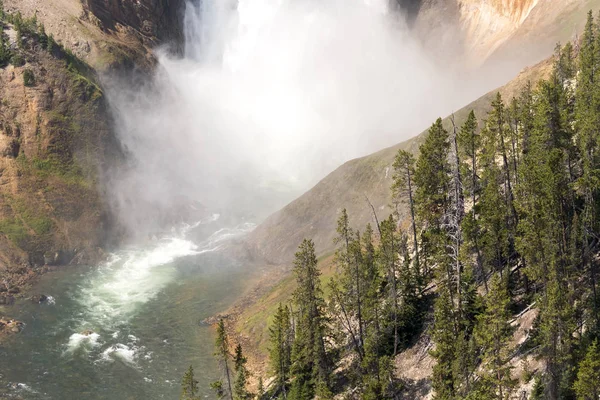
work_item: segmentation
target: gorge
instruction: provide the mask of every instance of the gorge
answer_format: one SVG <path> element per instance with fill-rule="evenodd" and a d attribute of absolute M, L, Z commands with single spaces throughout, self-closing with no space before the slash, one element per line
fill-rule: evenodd
<path fill-rule="evenodd" d="M 180 392 L 179 380 L 190 363 L 196 367 L 204 396 L 210 396 L 209 383 L 217 377 L 213 352 L 213 331 L 200 321 L 231 307 L 259 281 L 269 281 L 271 270 L 289 265 L 302 237 L 314 237 L 319 255 L 330 255 L 338 211 L 345 206 L 358 218 L 351 223 L 361 227 L 373 218 L 365 194 L 377 210 L 388 210 L 392 160 L 398 142 L 415 153 L 423 136 L 411 139 L 439 115 L 447 115 L 512 78 L 520 70 L 549 56 L 556 42 L 570 40 L 584 26 L 586 11 L 599 5 L 597 1 L 522 0 L 324 1 L 273 1 L 257 0 L 184 2 L 161 0 L 54 0 L 41 3 L 34 0 L 4 0 L 4 10 L 36 18 L 65 50 L 60 55 L 43 50 L 34 37 L 25 35 L 24 64 L 0 67 L 0 277 L 5 287 L 0 296 L 14 298 L 21 286 L 35 285 L 11 306 L 0 306 L 0 312 L 25 322 L 24 331 L 0 340 L 0 398 L 48 399 L 61 398 L 175 398 Z M 17 52 L 21 52 L 13 23 L 2 23 L 4 35 Z M 83 69 L 61 65 L 70 53 L 83 62 Z M 26 68 L 36 76 L 36 86 L 23 86 Z M 537 69 L 523 72 L 521 79 L 538 79 L 544 74 Z M 45 304 L 33 304 L 27 297 L 42 293 L 49 297 Z M 40 269 L 53 270 L 38 278 Z"/>

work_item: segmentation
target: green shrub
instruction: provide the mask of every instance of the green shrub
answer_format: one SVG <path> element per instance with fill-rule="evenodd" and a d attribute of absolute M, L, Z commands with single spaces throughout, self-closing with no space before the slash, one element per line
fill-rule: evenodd
<path fill-rule="evenodd" d="M 11 57 L 11 53 L 9 48 L 6 44 L 4 37 L 1 30 L 1 24 L 0 27 L 0 68 L 4 67 L 9 62 Z"/>
<path fill-rule="evenodd" d="M 23 73 L 23 81 L 25 86 L 30 87 L 35 85 L 35 77 L 33 71 L 32 71 L 29 69 L 25 69 Z"/>
<path fill-rule="evenodd" d="M 20 54 L 13 54 L 12 58 L 11 59 L 11 64 L 15 66 L 16 67 L 20 67 L 24 65 L 25 64 L 25 60 L 24 59 Z"/>

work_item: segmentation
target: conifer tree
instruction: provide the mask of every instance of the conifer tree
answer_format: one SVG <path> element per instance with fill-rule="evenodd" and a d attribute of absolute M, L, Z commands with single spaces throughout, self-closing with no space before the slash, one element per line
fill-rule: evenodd
<path fill-rule="evenodd" d="M 428 136 L 420 148 L 420 155 L 417 161 L 414 176 L 414 182 L 417 187 L 415 197 L 417 217 L 424 223 L 427 232 L 425 234 L 428 238 L 428 244 L 433 247 L 433 254 L 445 253 L 444 242 L 439 237 L 444 235 L 442 231 L 443 217 L 447 211 L 449 206 L 450 168 L 448 160 L 449 148 L 450 147 L 448 133 L 443 127 L 441 117 L 429 129 Z"/>
<path fill-rule="evenodd" d="M 475 113 L 471 110 L 457 137 L 457 143 L 460 151 L 466 161 L 463 165 L 467 192 L 470 196 L 471 204 L 471 212 L 466 215 L 461 228 L 464 234 L 464 239 L 467 244 L 475 253 L 475 259 L 479 276 L 485 283 L 485 273 L 480 245 L 480 231 L 479 222 L 477 218 L 477 203 L 480 193 L 480 188 L 478 172 L 478 153 L 481 147 L 481 135 L 477 132 L 478 125 Z"/>
<path fill-rule="evenodd" d="M 196 400 L 200 397 L 197 397 L 199 389 L 198 388 L 198 381 L 194 379 L 194 371 L 191 365 L 187 371 L 184 375 L 182 379 L 182 383 L 181 384 L 182 390 L 180 398 L 182 400 Z"/>
<path fill-rule="evenodd" d="M 236 347 L 234 356 L 233 361 L 234 363 L 235 381 L 233 389 L 233 398 L 236 400 L 248 400 L 252 398 L 252 394 L 247 390 L 247 384 L 249 373 L 246 367 L 247 359 L 244 357 L 242 348 L 239 343 Z"/>
<path fill-rule="evenodd" d="M 455 398 L 457 384 L 453 366 L 456 353 L 456 328 L 454 324 L 453 307 L 449 293 L 449 288 L 443 286 L 435 303 L 434 312 L 434 323 L 431 334 L 431 338 L 435 344 L 435 348 L 430 354 L 436 359 L 436 363 L 433 368 L 432 379 L 432 385 L 435 400 L 450 400 Z"/>
<path fill-rule="evenodd" d="M 396 222 L 392 214 L 389 218 L 383 221 L 380 226 L 381 238 L 380 250 L 378 254 L 379 261 L 386 272 L 387 277 L 388 297 L 389 304 L 388 313 L 391 317 L 390 320 L 393 333 L 393 356 L 397 354 L 400 343 L 399 333 L 400 317 L 400 306 L 398 277 L 399 263 L 399 247 L 398 238 L 396 232 Z"/>
<path fill-rule="evenodd" d="M 585 357 L 579 365 L 579 370 L 577 375 L 577 379 L 574 385 L 574 389 L 578 400 L 595 400 L 600 398 L 600 349 L 596 340 L 588 348 Z"/>
<path fill-rule="evenodd" d="M 509 361 L 513 350 L 510 345 L 513 330 L 509 322 L 510 314 L 509 310 L 510 298 L 507 289 L 507 277 L 503 278 L 495 274 L 490 286 L 490 291 L 485 299 L 486 307 L 483 313 L 479 315 L 478 322 L 475 332 L 477 346 L 481 348 L 481 378 L 478 392 L 482 399 L 491 399 L 506 400 L 510 399 L 515 383 L 511 378 Z"/>
<path fill-rule="evenodd" d="M 2 32 L 2 26 L 0 22 L 0 68 L 5 67 L 8 63 L 10 61 L 11 55 L 9 48 L 6 44 L 5 40 L 4 35 Z"/>
<path fill-rule="evenodd" d="M 414 255 L 414 271 L 420 278 L 421 274 L 421 270 L 419 262 L 419 249 L 417 237 L 417 232 L 415 215 L 414 192 L 414 180 L 415 160 L 412 154 L 404 150 L 399 150 L 394 161 L 393 165 L 395 172 L 393 179 L 392 191 L 395 198 L 402 197 L 407 198 L 410 212 Z"/>
<path fill-rule="evenodd" d="M 317 267 L 317 260 L 315 255 L 314 244 L 311 240 L 304 239 L 295 256 L 294 267 L 294 274 L 296 278 L 297 287 L 293 294 L 294 307 L 298 310 L 298 315 L 295 338 L 292 351 L 292 364 L 291 369 L 294 377 L 290 393 L 290 398 L 300 400 L 311 398 L 316 395 L 322 398 L 330 398 L 330 363 L 325 347 L 325 304 L 320 282 L 320 272 Z"/>
<path fill-rule="evenodd" d="M 287 398 L 287 386 L 290 373 L 292 344 L 293 340 L 293 335 L 290 312 L 288 307 L 284 306 L 280 303 L 277 311 L 274 317 L 273 324 L 269 329 L 270 341 L 270 351 L 269 349 L 271 369 L 275 374 L 275 388 L 282 393 L 284 398 Z"/>
<path fill-rule="evenodd" d="M 498 91 L 495 99 L 492 103 L 492 108 L 487 117 L 486 129 L 488 133 L 487 138 L 487 146 L 489 149 L 489 157 L 493 157 L 488 161 L 488 165 L 495 161 L 496 154 L 502 158 L 501 176 L 505 206 L 507 213 L 507 227 L 509 234 L 509 239 L 512 245 L 514 241 L 517 219 L 517 215 L 514 203 L 513 178 L 510 172 L 510 167 L 506 142 L 507 132 L 506 111 L 503 99 Z"/>
<path fill-rule="evenodd" d="M 448 285 L 451 304 L 455 304 L 455 296 L 454 289 L 449 287 L 454 285 L 453 264 L 448 252 L 450 238 L 445 226 L 450 211 L 451 201 L 450 195 L 451 175 L 451 170 L 449 162 L 449 154 L 450 146 L 448 132 L 443 127 L 441 117 L 432 125 L 425 141 L 420 147 L 420 155 L 417 161 L 414 177 L 417 188 L 415 195 L 417 217 L 424 228 L 422 235 L 422 249 L 425 257 L 420 261 L 424 263 L 438 264 L 438 277 L 443 284 Z"/>
<path fill-rule="evenodd" d="M 597 178 L 600 173 L 599 137 L 600 123 L 600 95 L 598 95 L 598 89 L 600 82 L 598 71 L 600 64 L 598 24 L 594 20 L 592 13 L 590 10 L 581 43 L 579 54 L 579 72 L 577 81 L 575 115 L 578 134 L 578 145 L 581 156 L 581 175 L 577 182 L 578 189 L 582 192 L 585 201 L 581 221 L 583 225 L 584 240 L 583 263 L 589 278 L 594 320 L 596 326 L 600 325 L 599 298 L 597 291 L 597 278 L 596 263 L 590 253 L 588 245 L 592 236 L 598 235 L 597 203 L 600 189 L 600 182 Z"/>
<path fill-rule="evenodd" d="M 334 304 L 340 308 L 343 316 L 341 324 L 351 337 L 353 344 L 358 356 L 361 361 L 364 354 L 364 331 L 363 308 L 367 286 L 361 242 L 359 233 L 352 230 L 349 226 L 349 219 L 346 209 L 342 209 L 337 228 L 338 235 L 333 243 L 342 244 L 336 253 L 335 262 L 340 271 L 338 278 L 331 286 L 334 297 Z"/>
<path fill-rule="evenodd" d="M 232 400 L 233 400 L 233 393 L 231 381 L 231 373 L 229 363 L 230 356 L 229 351 L 229 342 L 228 337 L 223 319 L 221 318 L 218 323 L 217 328 L 217 336 L 215 342 L 215 356 L 221 365 L 226 379 L 227 385 L 227 396 Z"/>

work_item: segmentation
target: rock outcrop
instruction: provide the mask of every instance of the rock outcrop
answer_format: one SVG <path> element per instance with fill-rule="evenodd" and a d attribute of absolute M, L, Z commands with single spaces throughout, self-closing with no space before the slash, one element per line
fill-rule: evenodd
<path fill-rule="evenodd" d="M 135 66 L 150 70 L 153 64 L 152 47 L 167 41 L 180 42 L 183 0 L 20 0 L 4 0 L 4 10 L 11 15 L 21 14 L 26 21 L 34 18 L 57 43 L 52 49 L 36 34 L 24 34 L 20 39 L 12 24 L 3 24 L 2 34 L 5 42 L 17 58 L 0 64 L 0 292 L 4 304 L 10 304 L 15 294 L 10 292 L 27 285 L 48 265 L 91 264 L 103 258 L 104 250 L 116 236 L 111 234 L 112 221 L 103 197 L 102 174 L 106 165 L 121 162 L 122 154 L 114 134 L 110 113 L 97 77 L 98 71 Z"/>
<path fill-rule="evenodd" d="M 445 58 L 449 55 L 466 60 L 467 64 L 476 67 L 486 64 L 503 62 L 505 67 L 518 60 L 521 65 L 529 65 L 546 58 L 553 48 L 557 41 L 565 42 L 572 39 L 585 23 L 585 15 L 589 9 L 599 9 L 600 0 L 409 0 L 394 0 L 403 9 L 409 11 L 409 20 L 414 29 L 433 53 Z"/>
<path fill-rule="evenodd" d="M 5 318 L 0 318 L 0 336 L 7 334 L 13 334 L 21 332 L 25 325 L 21 322 L 13 319 Z"/>
<path fill-rule="evenodd" d="M 157 39 L 162 41 L 171 40 L 180 41 L 182 36 L 181 19 L 183 4 L 183 0 L 82 0 L 85 11 L 95 15 L 102 29 L 114 31 L 118 24 L 130 27 L 155 43 Z"/>

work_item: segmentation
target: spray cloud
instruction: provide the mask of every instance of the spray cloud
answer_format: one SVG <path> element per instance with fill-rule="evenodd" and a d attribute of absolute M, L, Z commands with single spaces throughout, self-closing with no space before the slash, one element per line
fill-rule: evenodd
<path fill-rule="evenodd" d="M 452 71 L 434 63 L 408 29 L 402 16 L 388 9 L 386 0 L 241 0 L 235 1 L 205 0 L 199 3 L 188 3 L 185 12 L 185 55 L 180 59 L 158 51 L 159 67 L 151 82 L 133 90 L 121 84 L 108 87 L 109 98 L 117 117 L 120 139 L 132 158 L 131 168 L 121 172 L 110 186 L 114 201 L 125 221 L 134 229 L 155 229 L 163 217 L 189 200 L 197 201 L 211 209 L 258 218 L 289 200 L 345 161 L 399 142 L 416 134 L 437 117 L 464 103 L 471 95 L 466 91 L 458 92 Z"/>

